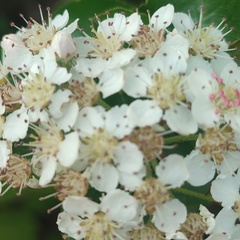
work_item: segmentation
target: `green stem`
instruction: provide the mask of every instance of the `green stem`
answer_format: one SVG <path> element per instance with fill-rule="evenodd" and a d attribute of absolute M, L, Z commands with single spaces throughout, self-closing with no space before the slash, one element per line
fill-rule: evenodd
<path fill-rule="evenodd" d="M 172 192 L 180 193 L 186 195 L 196 198 L 206 201 L 211 202 L 215 202 L 215 200 L 210 196 L 208 196 L 204 194 L 193 191 L 188 189 L 180 188 L 174 188 L 176 189 L 172 189 Z"/>
<path fill-rule="evenodd" d="M 104 101 L 100 98 L 99 98 L 97 102 L 97 104 L 103 107 L 104 107 L 105 110 L 107 110 L 111 109 L 111 106 L 109 105 Z"/>
<path fill-rule="evenodd" d="M 167 144 L 179 143 L 187 141 L 196 141 L 198 137 L 198 134 L 191 134 L 193 135 L 182 136 L 184 135 L 179 135 L 171 137 L 165 138 L 164 139 L 164 144 L 169 145 Z"/>

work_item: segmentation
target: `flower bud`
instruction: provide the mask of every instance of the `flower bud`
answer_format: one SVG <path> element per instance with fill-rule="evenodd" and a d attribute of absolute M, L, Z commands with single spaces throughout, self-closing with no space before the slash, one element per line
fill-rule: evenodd
<path fill-rule="evenodd" d="M 52 41 L 51 46 L 54 52 L 57 57 L 63 59 L 67 59 L 72 56 L 73 53 L 75 52 L 76 48 L 73 40 L 71 34 L 68 33 L 64 31 L 61 31 L 56 33 Z"/>

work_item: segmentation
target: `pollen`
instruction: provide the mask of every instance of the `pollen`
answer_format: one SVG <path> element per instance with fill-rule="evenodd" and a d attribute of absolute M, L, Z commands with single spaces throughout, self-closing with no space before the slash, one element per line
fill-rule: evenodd
<path fill-rule="evenodd" d="M 41 24 L 37 22 L 33 19 L 31 18 L 28 22 L 21 14 L 20 16 L 24 19 L 27 24 L 27 28 L 21 29 L 19 29 L 21 33 L 23 36 L 23 42 L 28 49 L 34 54 L 38 54 L 39 53 L 41 49 L 45 48 L 49 45 L 50 45 L 53 38 L 56 32 L 56 28 L 52 25 L 52 21 L 50 11 L 51 10 L 47 9 L 48 13 L 48 25 L 46 22 L 43 18 L 41 7 L 39 7 L 41 19 L 42 23 Z"/>
<path fill-rule="evenodd" d="M 144 228 L 139 229 L 132 231 L 129 232 L 130 239 L 128 240 L 165 240 L 165 238 L 163 234 L 157 229 L 153 227 L 144 226 Z"/>
<path fill-rule="evenodd" d="M 137 145 L 144 155 L 145 159 L 149 161 L 155 160 L 155 159 L 159 157 L 162 152 L 162 150 L 164 142 L 162 135 L 152 126 L 147 126 L 145 127 L 133 130 L 131 134 L 127 137 L 126 138 Z"/>
<path fill-rule="evenodd" d="M 134 196 L 142 202 L 145 206 L 145 208 L 148 213 L 149 214 L 153 214 L 155 210 L 157 204 L 162 204 L 169 200 L 170 198 L 170 194 L 168 190 L 166 188 L 158 179 L 152 178 L 148 178 L 137 188 L 134 194 Z"/>
<path fill-rule="evenodd" d="M 91 78 L 86 77 L 84 81 L 81 82 L 76 80 L 72 80 L 69 84 L 67 88 L 72 92 L 71 98 L 77 102 L 79 107 L 81 108 L 89 106 L 93 106 L 96 103 L 100 96 L 99 91 L 98 91 L 96 82 Z"/>
<path fill-rule="evenodd" d="M 191 213 L 187 215 L 187 219 L 186 220 L 181 226 L 180 231 L 184 233 L 188 240 L 202 240 L 204 236 L 204 233 L 207 231 L 208 227 L 206 223 L 203 220 L 201 215 L 196 213 Z"/>
<path fill-rule="evenodd" d="M 183 92 L 182 77 L 180 76 L 174 76 L 166 77 L 161 73 L 159 72 L 154 75 L 154 79 L 153 84 L 152 86 L 148 88 L 147 95 L 150 98 L 155 100 L 159 104 L 160 108 L 164 109 L 168 109 L 169 108 L 173 105 L 177 103 L 182 102 L 185 98 L 185 96 Z"/>
<path fill-rule="evenodd" d="M 210 154 L 212 157 L 215 163 L 220 165 L 224 160 L 224 158 L 223 154 L 227 152 L 239 151 L 238 150 L 238 148 L 235 142 L 234 137 L 235 139 L 235 134 L 231 127 L 227 125 L 223 126 L 225 127 L 219 128 L 211 128 L 207 129 L 204 135 L 200 136 L 198 140 L 198 147 L 203 154 Z"/>
<path fill-rule="evenodd" d="M 112 240 L 117 239 L 117 231 L 119 228 L 117 224 L 109 220 L 104 213 L 100 212 L 98 212 L 90 218 L 82 221 L 80 225 L 84 228 L 86 234 L 85 237 L 86 240 L 95 240 L 99 239 L 104 240 Z"/>
<path fill-rule="evenodd" d="M 55 184 L 54 187 L 56 189 L 57 193 L 57 198 L 61 201 L 63 201 L 66 197 L 71 196 L 85 196 L 88 190 L 88 183 L 87 178 L 77 171 L 73 169 L 67 169 L 62 172 L 57 174 L 54 179 Z"/>
<path fill-rule="evenodd" d="M 62 142 L 63 138 L 63 133 L 54 123 L 50 122 L 48 123 L 42 123 L 38 126 L 31 125 L 31 128 L 35 131 L 37 135 L 33 134 L 30 135 L 30 138 L 34 139 L 28 145 L 31 147 L 35 148 L 34 153 L 37 157 L 52 156 L 56 156 L 59 150 L 60 144 Z"/>
<path fill-rule="evenodd" d="M 31 79 L 27 79 L 22 85 L 22 99 L 24 103 L 27 108 L 31 108 L 32 110 L 37 109 L 42 109 L 48 105 L 50 101 L 52 95 L 55 89 L 55 86 L 51 83 L 47 81 L 46 81 L 45 77 L 42 76 L 38 74 L 34 74 Z"/>
<path fill-rule="evenodd" d="M 140 28 L 140 29 L 136 35 L 135 34 L 130 42 L 130 43 L 133 49 L 134 49 L 138 52 L 138 56 L 140 57 L 153 56 L 156 52 L 161 46 L 162 42 L 166 41 L 165 40 L 164 34 L 164 30 L 160 30 L 159 32 L 155 32 L 151 31 L 149 27 L 146 25 L 142 25 Z"/>
<path fill-rule="evenodd" d="M 218 114 L 224 115 L 225 114 L 235 114 L 237 113 L 237 109 L 240 105 L 240 92 L 237 87 L 238 83 L 236 81 L 232 84 L 226 85 L 220 77 L 218 77 L 216 73 L 212 73 L 212 78 L 217 81 L 218 85 L 218 91 L 209 95 L 209 100 L 215 105 L 216 109 L 215 113 Z"/>
<path fill-rule="evenodd" d="M 115 137 L 109 135 L 105 130 L 101 129 L 99 129 L 95 134 L 90 137 L 85 137 L 87 138 L 82 139 L 83 145 L 81 148 L 81 153 L 88 158 L 88 159 L 90 163 L 94 163 L 95 161 L 99 160 L 103 163 L 108 163 L 112 162 L 114 151 L 117 147 L 118 141 Z"/>
<path fill-rule="evenodd" d="M 30 177 L 31 171 L 30 162 L 24 158 L 19 155 L 13 154 L 14 155 L 10 155 L 10 157 L 8 160 L 6 168 L 2 169 L 0 172 L 0 177 L 1 181 L 5 181 L 4 182 L 2 186 L 3 187 L 8 184 L 8 187 L 0 194 L 3 195 L 11 188 L 19 188 L 17 195 L 20 195 L 23 188 L 27 187 L 27 182 Z"/>

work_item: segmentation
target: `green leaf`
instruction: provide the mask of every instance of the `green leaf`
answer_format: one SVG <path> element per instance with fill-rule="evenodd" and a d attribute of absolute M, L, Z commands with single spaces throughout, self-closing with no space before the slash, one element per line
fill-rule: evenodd
<path fill-rule="evenodd" d="M 125 12 L 130 14 L 134 12 L 136 8 L 136 5 L 128 2 L 115 0 L 103 0 L 99 1 L 93 0 L 77 0 L 73 1 L 69 1 L 67 2 L 58 9 L 54 14 L 61 13 L 66 9 L 69 11 L 70 19 L 69 23 L 70 22 L 71 22 L 78 18 L 79 20 L 79 24 L 78 24 L 80 28 L 83 28 L 86 33 L 90 33 L 91 31 L 90 27 L 91 23 L 89 19 L 90 19 L 94 18 L 95 14 L 96 14 L 101 17 L 101 16 L 106 14 L 106 12 L 108 12 L 110 16 L 114 14 L 115 13 Z M 105 15 L 104 18 L 106 18 Z"/>
<path fill-rule="evenodd" d="M 232 26 L 236 29 L 225 37 L 227 40 L 232 42 L 240 39 L 240 23 L 239 19 L 240 5 L 238 0 L 196 0 L 192 1 L 186 0 L 148 0 L 145 5 L 140 8 L 140 11 L 143 12 L 149 9 L 152 15 L 159 7 L 169 4 L 173 4 L 176 12 L 181 12 L 188 13 L 189 10 L 194 21 L 197 22 L 199 21 L 200 8 L 202 4 L 204 7 L 204 14 L 202 27 L 207 26 L 212 23 L 215 23 L 215 27 L 221 22 L 223 18 L 227 19 L 226 23 L 228 24 L 229 28 L 224 30 L 223 32 L 227 32 Z M 223 27 L 225 23 L 221 26 Z"/>

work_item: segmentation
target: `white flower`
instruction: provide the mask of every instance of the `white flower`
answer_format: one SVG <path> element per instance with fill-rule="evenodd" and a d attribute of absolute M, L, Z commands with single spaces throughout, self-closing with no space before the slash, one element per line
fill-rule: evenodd
<path fill-rule="evenodd" d="M 141 221 L 139 204 L 137 200 L 126 192 L 116 189 L 102 197 L 100 205 L 94 202 L 85 197 L 75 197 L 77 196 L 67 197 L 63 202 L 63 208 L 65 212 L 59 214 L 57 222 L 59 230 L 67 234 L 75 239 L 89 238 L 90 239 L 114 239 L 112 238 L 121 239 L 128 239 L 126 233 L 130 230 L 139 228 L 139 224 Z"/>
<path fill-rule="evenodd" d="M 49 105 L 50 102 L 54 102 L 53 94 L 57 86 L 58 86 L 69 81 L 72 75 L 67 72 L 66 68 L 60 67 L 57 64 L 56 59 L 54 54 L 51 50 L 43 49 L 38 59 L 37 57 L 29 70 L 28 74 L 25 74 L 23 78 L 19 75 L 20 78 L 22 78 L 21 82 L 19 85 L 21 92 L 22 99 L 19 101 L 25 108 L 30 118 L 30 122 L 43 121 L 48 121 L 48 114 L 45 108 Z"/>
<path fill-rule="evenodd" d="M 79 134 L 82 143 L 80 148 L 79 157 L 77 162 L 78 168 L 83 170 L 86 169 L 86 172 L 89 176 L 89 181 L 93 187 L 101 191 L 108 192 L 116 188 L 119 182 L 124 181 L 124 175 L 135 175 L 143 169 L 143 155 L 142 153 L 135 144 L 129 141 L 122 141 L 121 139 L 132 131 L 134 124 L 129 119 L 128 114 L 128 108 L 126 104 L 119 107 L 112 107 L 109 111 L 105 112 L 92 107 L 83 108 L 80 112 L 74 128 Z M 133 184 L 131 181 L 129 187 Z M 127 183 L 125 188 L 128 188 Z"/>
<path fill-rule="evenodd" d="M 125 77 L 126 79 L 123 89 L 127 94 L 135 98 L 142 97 L 146 97 L 152 99 L 152 105 L 164 111 L 163 118 L 167 123 L 170 129 L 181 134 L 186 134 L 195 133 L 198 127 L 197 122 L 192 118 L 192 114 L 184 100 L 185 100 L 184 92 L 183 75 L 186 70 L 187 66 L 186 60 L 181 50 L 177 51 L 173 48 L 166 43 L 151 59 L 147 58 L 144 61 L 126 69 Z"/>
<path fill-rule="evenodd" d="M 31 161 L 36 175 L 40 176 L 39 183 L 42 186 L 48 184 L 53 178 L 56 171 L 57 170 L 62 168 L 71 167 L 77 159 L 80 143 L 78 135 L 76 132 L 72 132 L 64 134 L 56 125 L 53 121 L 46 123 L 42 123 L 37 126 L 31 125 L 31 128 L 35 131 L 36 135 L 35 134 L 31 134 L 32 141 L 27 145 L 33 148 L 32 153 L 33 156 Z"/>
<path fill-rule="evenodd" d="M 189 175 L 184 158 L 181 155 L 173 154 L 168 156 L 160 161 L 155 170 L 157 178 L 150 177 L 143 180 L 138 185 L 135 190 L 134 195 L 142 204 L 148 214 L 153 216 L 152 221 L 153 223 L 160 231 L 165 233 L 170 236 L 176 232 L 180 228 L 180 224 L 186 220 L 187 212 L 185 205 L 175 198 L 172 198 L 168 190 L 173 188 L 180 187 L 188 179 Z"/>
<path fill-rule="evenodd" d="M 216 28 L 212 25 L 205 27 L 202 26 L 203 12 L 201 7 L 199 22 L 196 25 L 192 20 L 191 16 L 184 13 L 174 13 L 174 17 L 172 22 L 176 30 L 189 41 L 190 47 L 190 53 L 193 55 L 200 55 L 206 58 L 212 58 L 216 57 L 220 53 L 228 50 L 228 45 L 224 38 L 227 33 L 223 34 L 221 31 L 225 28 L 220 29 L 222 25 L 225 20 L 223 20 Z"/>
<path fill-rule="evenodd" d="M 131 47 L 137 51 L 139 57 L 152 56 L 156 53 L 156 52 L 161 46 L 165 40 L 165 31 L 167 27 L 171 24 L 174 14 L 174 6 L 171 4 L 167 4 L 167 5 L 160 8 L 159 8 L 151 17 L 149 11 L 148 14 L 149 21 L 148 25 L 146 25 L 142 23 L 139 30 L 136 35 L 135 33 L 131 41 L 130 40 L 131 46 Z"/>
<path fill-rule="evenodd" d="M 188 86 L 193 96 L 192 105 L 192 112 L 194 119 L 196 119 L 201 126 L 206 127 L 213 127 L 225 121 L 231 125 L 234 130 L 238 131 L 239 127 L 240 98 L 239 89 L 240 78 L 239 77 L 240 72 L 239 68 L 235 62 L 232 61 L 227 63 L 224 67 L 219 73 L 214 72 L 210 73 L 208 71 L 201 69 L 195 69 L 188 75 L 187 80 Z"/>
<path fill-rule="evenodd" d="M 35 60 L 34 56 L 39 54 L 42 50 L 42 49 L 50 47 L 53 40 L 53 49 L 57 55 L 62 55 L 63 58 L 67 53 L 62 53 L 64 46 L 67 44 L 56 46 L 56 44 L 62 44 L 54 38 L 57 32 L 58 34 L 57 36 L 65 34 L 70 34 L 76 29 L 78 18 L 66 28 L 65 27 L 69 19 L 69 15 L 67 10 L 64 11 L 63 15 L 57 15 L 53 20 L 48 8 L 48 23 L 43 19 L 42 14 L 41 8 L 40 7 L 41 24 L 37 23 L 33 18 L 29 21 L 24 19 L 28 25 L 26 28 L 22 28 L 15 34 L 4 35 L 1 45 L 3 49 L 6 56 L 6 66 L 15 72 L 23 72 L 27 70 L 32 64 Z"/>
<path fill-rule="evenodd" d="M 134 58 L 136 51 L 130 48 L 123 48 L 124 43 L 130 41 L 132 37 L 137 31 L 141 22 L 140 16 L 136 13 L 134 13 L 127 18 L 123 14 L 115 13 L 113 18 L 108 18 L 101 22 L 98 18 L 98 26 L 97 30 L 92 30 L 96 37 L 89 37 L 91 36 L 81 37 L 76 39 L 77 53 L 78 58 L 76 68 L 78 72 L 80 72 L 87 77 L 99 77 L 99 90 L 103 93 L 103 97 L 105 98 L 121 90 L 124 83 L 124 70 L 121 68 L 129 63 Z"/>

